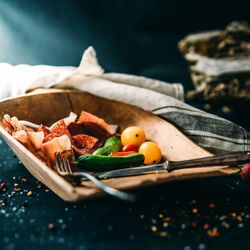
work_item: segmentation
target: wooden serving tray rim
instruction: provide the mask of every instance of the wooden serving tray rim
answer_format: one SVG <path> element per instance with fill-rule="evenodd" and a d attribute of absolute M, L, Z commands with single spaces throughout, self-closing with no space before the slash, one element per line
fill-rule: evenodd
<path fill-rule="evenodd" d="M 19 142 L 15 139 L 3 128 L 2 121 L 0 121 L 0 133 L 13 151 L 19 155 L 22 154 L 23 160 L 21 160 L 25 166 L 35 177 L 46 185 L 55 192 L 62 198 L 69 201 L 76 201 L 80 199 L 89 198 L 105 194 L 97 188 L 96 188 L 94 184 L 88 181 L 84 182 L 84 187 L 74 187 L 62 177 L 48 167 Z M 115 187 L 118 182 L 132 180 L 132 184 L 129 186 L 125 186 L 121 189 L 135 188 L 162 183 L 168 181 L 176 181 L 194 178 L 201 178 L 236 173 L 240 170 L 234 167 L 224 166 L 222 167 L 213 167 L 213 172 L 207 172 L 205 168 L 182 170 L 181 180 L 179 175 L 181 170 L 177 170 L 170 173 L 163 173 L 163 172 L 140 175 L 140 179 L 138 176 L 123 177 L 105 180 L 103 182 L 111 186 Z M 75 90 L 61 90 L 51 89 L 49 90 L 45 89 L 36 93 L 31 93 L 16 97 L 19 98 L 25 98 L 29 96 L 39 95 L 43 94 L 64 93 L 82 93 L 81 91 Z M 195 146 L 196 149 L 200 151 L 205 152 L 210 155 L 213 155 L 196 144 L 181 132 L 177 129 L 180 134 L 190 145 Z M 33 170 L 24 163 L 26 157 L 31 160 L 36 165 Z M 1 103 L 10 101 L 17 98 L 6 98 L 0 102 Z M 160 122 L 166 122 L 166 121 L 150 113 L 150 114 L 158 118 Z M 150 180 L 146 179 L 150 174 Z M 169 123 L 172 127 L 177 128 L 175 126 Z M 192 178 L 189 174 L 193 172 Z M 150 112 L 144 110 L 142 112 Z"/>

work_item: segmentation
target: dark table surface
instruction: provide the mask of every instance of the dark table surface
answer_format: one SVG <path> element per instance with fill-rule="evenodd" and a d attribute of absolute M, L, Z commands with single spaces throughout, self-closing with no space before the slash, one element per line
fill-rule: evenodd
<path fill-rule="evenodd" d="M 31 176 L 0 137 L 0 183 L 6 183 L 6 189 L 0 190 L 0 249 L 144 249 L 249 249 L 250 209 L 250 187 L 237 176 L 221 177 L 170 183 L 132 191 L 139 199 L 135 204 L 128 204 L 109 197 L 75 203 L 69 203 L 62 200 Z M 0 60 L 14 64 L 24 63 L 33 64 L 72 65 L 77 66 L 81 58 L 82 51 L 92 44 L 97 51 L 100 64 L 108 71 L 142 75 L 167 81 L 183 83 L 186 90 L 193 88 L 186 65 L 176 47 L 178 41 L 190 32 L 222 28 L 229 22 L 237 19 L 249 21 L 248 6 L 243 3 L 235 6 L 228 1 L 226 9 L 224 3 L 206 4 L 196 1 L 191 4 L 184 1 L 130 1 L 126 2 L 118 1 L 63 1 L 12 1 L 2 0 L 0 4 Z M 249 122 L 242 117 L 233 116 L 216 111 L 214 112 L 249 129 Z M 201 104 L 191 103 L 199 108 L 203 108 Z M 31 191 L 32 195 L 26 195 Z"/>

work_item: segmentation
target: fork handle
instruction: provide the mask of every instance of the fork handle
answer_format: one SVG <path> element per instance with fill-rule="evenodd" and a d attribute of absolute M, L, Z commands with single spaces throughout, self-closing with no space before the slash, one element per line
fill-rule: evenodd
<path fill-rule="evenodd" d="M 88 173 L 84 172 L 75 172 L 71 174 L 74 176 L 80 177 L 84 177 L 96 184 L 96 185 L 106 193 L 110 195 L 120 199 L 126 201 L 134 202 L 136 199 L 137 198 L 133 195 L 119 190 L 106 185 L 97 179 L 92 175 Z"/>
<path fill-rule="evenodd" d="M 250 162 L 250 152 L 248 151 L 238 151 L 240 152 L 236 152 L 228 153 L 220 155 L 208 157 L 189 160 L 181 161 L 170 161 L 167 167 L 167 170 L 170 171 L 178 169 L 191 168 L 199 167 L 214 166 L 235 165 L 239 165 L 245 163 Z"/>

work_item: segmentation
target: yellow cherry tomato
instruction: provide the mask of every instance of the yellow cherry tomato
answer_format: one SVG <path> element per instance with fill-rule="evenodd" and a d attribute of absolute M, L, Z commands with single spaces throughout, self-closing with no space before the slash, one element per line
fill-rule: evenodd
<path fill-rule="evenodd" d="M 144 132 L 142 128 L 136 126 L 132 126 L 130 127 L 129 127 L 124 130 L 123 131 L 121 135 L 121 141 L 124 146 L 129 144 L 133 144 L 139 146 L 144 142 L 145 142 L 146 138 L 145 132 Z"/>
<path fill-rule="evenodd" d="M 144 163 L 144 164 L 148 165 L 152 164 L 156 164 L 160 162 L 162 157 L 161 151 L 157 144 L 152 142 L 144 142 L 140 147 L 138 152 L 144 155 L 145 158 Z"/>

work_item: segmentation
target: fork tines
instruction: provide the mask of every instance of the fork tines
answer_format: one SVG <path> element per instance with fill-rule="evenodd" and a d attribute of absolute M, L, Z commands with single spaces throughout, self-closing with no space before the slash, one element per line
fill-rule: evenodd
<path fill-rule="evenodd" d="M 71 175 L 72 173 L 71 167 L 70 164 L 69 159 L 63 155 L 59 152 L 57 153 L 55 153 L 55 164 L 57 172 L 62 175 L 64 174 L 65 175 Z"/>

